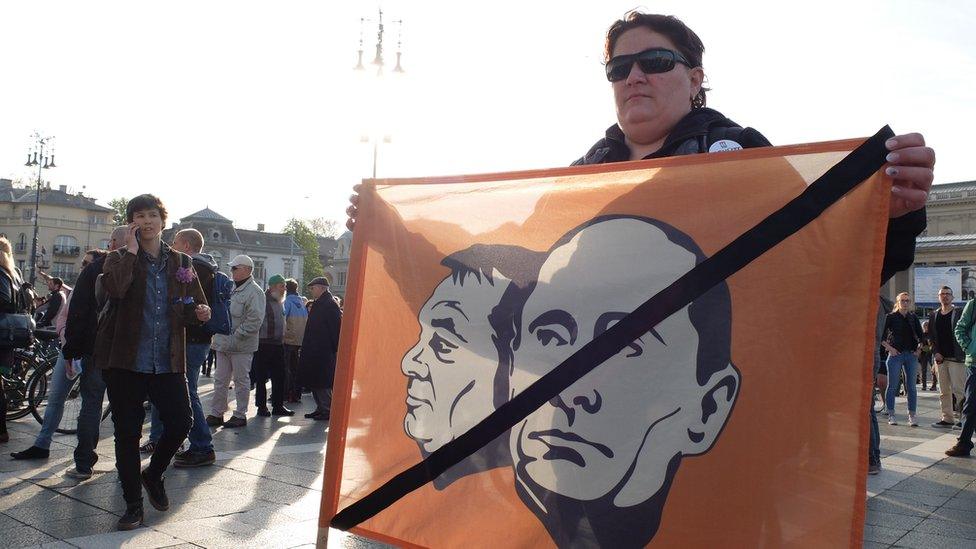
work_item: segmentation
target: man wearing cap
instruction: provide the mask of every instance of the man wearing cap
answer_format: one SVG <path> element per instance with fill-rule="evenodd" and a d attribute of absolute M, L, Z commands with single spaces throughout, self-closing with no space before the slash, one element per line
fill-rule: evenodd
<path fill-rule="evenodd" d="M 286 284 L 283 276 L 275 274 L 268 281 L 266 293 L 264 320 L 259 331 L 259 346 L 253 362 L 253 376 L 256 386 L 255 395 L 258 416 L 292 416 L 294 412 L 284 407 L 285 368 L 283 338 L 285 324 L 283 303 L 285 298 Z M 270 378 L 272 387 L 271 393 L 272 411 L 268 411 L 267 404 L 266 382 Z"/>
<path fill-rule="evenodd" d="M 265 317 L 265 294 L 252 278 L 253 260 L 246 255 L 237 255 L 230 261 L 231 277 L 236 286 L 231 295 L 230 309 L 232 331 L 230 335 L 215 334 L 212 341 L 212 347 L 216 352 L 216 369 L 214 375 L 214 387 L 211 405 L 211 412 L 206 419 L 207 425 L 233 428 L 245 426 L 250 389 L 249 374 L 253 355 L 258 350 L 260 329 Z M 223 415 L 228 409 L 227 390 L 232 378 L 234 387 L 236 407 L 231 418 L 224 423 Z"/>
<path fill-rule="evenodd" d="M 317 277 L 307 284 L 315 301 L 309 313 L 303 338 L 303 346 L 299 361 L 299 378 L 302 385 L 310 388 L 316 403 L 316 410 L 304 416 L 308 418 L 325 421 L 329 420 L 333 382 L 342 313 L 329 290 L 329 281 L 323 277 Z"/>

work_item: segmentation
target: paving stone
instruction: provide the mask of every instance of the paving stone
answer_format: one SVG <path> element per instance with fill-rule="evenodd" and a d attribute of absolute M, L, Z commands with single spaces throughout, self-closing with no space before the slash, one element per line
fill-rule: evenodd
<path fill-rule="evenodd" d="M 937 534 L 941 536 L 961 538 L 971 540 L 976 540 L 976 525 L 944 520 L 930 519 L 926 519 L 915 528 L 915 532 Z"/>
<path fill-rule="evenodd" d="M 4 512 L 14 518 L 28 524 L 35 524 L 45 520 L 57 520 L 92 516 L 98 514 L 105 513 L 102 509 L 59 495 L 58 497 L 44 502 L 38 506 L 21 504 L 14 508 Z"/>
<path fill-rule="evenodd" d="M 868 510 L 865 519 L 865 524 L 870 525 L 910 531 L 922 521 L 924 517 L 881 512 Z"/>
<path fill-rule="evenodd" d="M 914 493 L 931 494 L 951 497 L 960 491 L 961 487 L 944 484 L 927 479 L 914 477 L 910 477 L 891 488 L 894 490 Z"/>
<path fill-rule="evenodd" d="M 976 499 L 968 498 L 969 497 L 956 496 L 946 502 L 943 507 L 946 508 L 952 509 L 971 510 L 976 509 Z"/>
<path fill-rule="evenodd" d="M 910 532 L 899 540 L 893 547 L 900 547 L 916 549 L 959 549 L 972 546 L 972 540 L 944 536 L 935 534 L 919 532 Z"/>
<path fill-rule="evenodd" d="M 57 539 L 31 527 L 22 525 L 22 526 L 6 529 L 2 531 L 2 540 L 4 549 L 12 549 L 31 546 L 40 544 L 57 542 Z"/>
<path fill-rule="evenodd" d="M 865 525 L 864 530 L 864 540 L 887 544 L 890 545 L 906 534 L 908 530 L 902 530 L 885 527 L 870 525 Z"/>
<path fill-rule="evenodd" d="M 146 527 L 142 527 L 129 531 L 122 531 L 71 538 L 63 541 L 83 549 L 103 549 L 107 547 L 159 547 L 163 547 L 185 543 L 185 541 L 164 533 L 156 531 Z"/>
<path fill-rule="evenodd" d="M 879 499 L 876 497 L 868 501 L 867 506 L 868 511 L 899 514 L 921 517 L 926 517 L 939 507 L 934 505 L 925 505 L 920 503 L 886 500 Z M 888 494 L 891 492 L 886 492 L 883 494 Z"/>
<path fill-rule="evenodd" d="M 23 523 L 5 514 L 0 513 L 0 531 L 7 529 L 25 525 Z"/>
<path fill-rule="evenodd" d="M 56 538 L 61 539 L 111 532 L 115 531 L 119 517 L 113 514 L 103 513 L 96 515 L 49 521 L 40 521 L 31 525 L 36 528 Z"/>
<path fill-rule="evenodd" d="M 868 541 L 863 542 L 862 549 L 887 549 L 891 545 L 887 544 Z"/>
<path fill-rule="evenodd" d="M 976 519 L 976 505 L 971 503 L 968 509 L 960 509 L 945 506 L 935 511 L 929 518 L 941 520 L 945 520 L 959 522 L 966 524 L 976 524 L 973 519 Z"/>

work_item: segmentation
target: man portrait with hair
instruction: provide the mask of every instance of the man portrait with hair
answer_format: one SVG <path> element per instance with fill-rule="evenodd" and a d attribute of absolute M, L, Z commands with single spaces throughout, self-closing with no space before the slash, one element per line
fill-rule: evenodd
<path fill-rule="evenodd" d="M 495 309 L 508 286 L 525 287 L 534 276 L 542 254 L 516 246 L 477 244 L 447 257 L 440 263 L 452 271 L 437 286 L 419 311 L 418 318 L 421 329 L 417 343 L 402 357 L 401 371 L 408 378 L 404 432 L 417 443 L 424 457 L 465 432 L 507 401 L 509 373 L 499 358 L 508 354 L 496 346 L 499 340 L 493 333 L 492 324 L 504 325 L 504 312 Z M 501 436 L 464 461 L 434 480 L 434 487 L 443 489 L 458 478 L 511 463 L 505 437 Z M 494 314 L 494 323 L 489 317 Z"/>
<path fill-rule="evenodd" d="M 663 321 L 528 416 L 510 431 L 510 445 L 519 497 L 542 522 L 557 545 L 644 546 L 657 532 L 671 483 L 683 457 L 705 454 L 714 444 L 729 418 L 741 385 L 740 373 L 731 362 L 731 300 L 724 281 Z M 525 301 L 507 305 L 517 310 L 511 394 L 519 393 L 706 258 L 691 237 L 660 221 L 632 216 L 608 216 L 595 219 L 571 231 L 552 247 L 540 270 L 536 283 L 525 292 L 510 296 Z"/>

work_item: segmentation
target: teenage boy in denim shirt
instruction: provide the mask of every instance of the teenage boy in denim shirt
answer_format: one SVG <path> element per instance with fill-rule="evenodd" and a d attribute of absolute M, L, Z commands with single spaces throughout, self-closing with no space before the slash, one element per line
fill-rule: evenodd
<path fill-rule="evenodd" d="M 185 326 L 199 325 L 209 319 L 211 312 L 189 256 L 174 250 L 160 239 L 167 213 L 161 201 L 150 193 L 134 197 L 127 205 L 126 214 L 129 225 L 125 247 L 109 254 L 104 264 L 102 282 L 109 301 L 106 314 L 99 323 L 94 355 L 96 366 L 102 370 L 113 412 L 117 468 L 127 509 L 118 523 L 119 530 L 136 529 L 143 521 L 142 486 L 146 489 L 149 501 L 157 510 L 164 511 L 169 507 L 162 476 L 189 430 L 192 420 L 186 377 Z M 145 416 L 143 404 L 147 397 L 159 411 L 164 430 L 149 466 L 140 473 L 139 441 Z"/>

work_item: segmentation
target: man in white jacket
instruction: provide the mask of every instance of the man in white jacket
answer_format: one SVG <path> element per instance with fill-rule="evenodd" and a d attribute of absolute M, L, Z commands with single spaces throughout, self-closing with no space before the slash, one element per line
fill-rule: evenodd
<path fill-rule="evenodd" d="M 232 278 L 236 286 L 231 296 L 230 310 L 232 331 L 230 335 L 214 334 L 211 347 L 216 351 L 216 367 L 214 375 L 214 387 L 211 405 L 211 412 L 206 419 L 208 425 L 232 428 L 245 426 L 250 389 L 250 380 L 249 376 L 253 355 L 257 351 L 259 343 L 258 333 L 265 316 L 265 294 L 252 278 L 253 260 L 246 255 L 237 255 L 229 263 Z M 223 415 L 228 409 L 227 391 L 232 378 L 237 405 L 230 419 L 224 423 Z"/>

